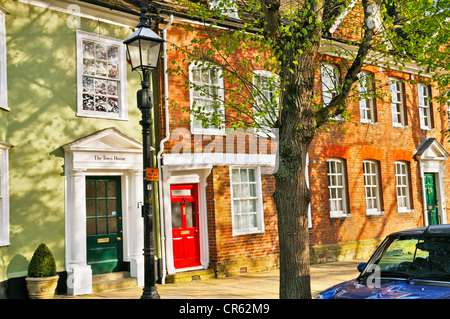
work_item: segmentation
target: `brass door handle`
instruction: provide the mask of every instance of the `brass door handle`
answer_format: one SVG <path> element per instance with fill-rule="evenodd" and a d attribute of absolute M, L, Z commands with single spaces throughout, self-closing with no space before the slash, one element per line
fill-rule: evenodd
<path fill-rule="evenodd" d="M 121 237 L 117 237 L 117 241 L 121 241 Z"/>

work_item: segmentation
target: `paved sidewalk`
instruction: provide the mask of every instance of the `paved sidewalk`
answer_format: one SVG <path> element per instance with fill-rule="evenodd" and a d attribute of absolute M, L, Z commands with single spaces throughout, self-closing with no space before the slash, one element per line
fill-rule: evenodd
<path fill-rule="evenodd" d="M 279 269 L 269 271 L 216 279 L 202 280 L 185 283 L 157 285 L 159 296 L 163 299 L 279 299 Z M 349 262 L 336 262 L 321 264 L 311 265 L 311 287 L 313 296 L 317 293 L 329 287 L 344 281 L 355 278 L 359 274 L 356 268 L 360 261 L 351 261 Z M 129 288 L 113 290 L 101 292 L 89 295 L 73 296 L 63 295 L 55 296 L 55 299 L 139 299 L 142 294 L 142 287 Z"/>

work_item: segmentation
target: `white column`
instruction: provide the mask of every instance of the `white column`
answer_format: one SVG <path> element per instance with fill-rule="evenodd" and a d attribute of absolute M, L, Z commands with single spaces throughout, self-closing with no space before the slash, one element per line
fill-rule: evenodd
<path fill-rule="evenodd" d="M 86 217 L 85 194 L 85 171 L 80 169 L 75 169 L 70 172 L 70 190 L 71 194 L 69 203 L 70 207 L 68 218 L 66 222 L 69 223 L 67 228 L 69 233 L 68 239 L 69 257 L 67 268 L 68 279 L 67 280 L 68 294 L 79 295 L 92 293 L 92 272 L 91 267 L 87 265 L 86 238 Z"/>
<path fill-rule="evenodd" d="M 142 170 L 131 170 L 130 191 L 130 206 L 128 219 L 129 221 L 129 243 L 130 265 L 130 275 L 138 279 L 138 286 L 144 286 L 144 263 L 143 250 L 144 246 L 143 235 L 143 220 L 141 210 L 143 199 L 143 186 L 142 182 L 143 174 Z"/>

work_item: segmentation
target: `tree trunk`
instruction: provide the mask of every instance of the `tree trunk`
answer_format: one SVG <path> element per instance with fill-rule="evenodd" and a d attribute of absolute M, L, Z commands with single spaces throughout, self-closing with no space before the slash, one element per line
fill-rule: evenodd
<path fill-rule="evenodd" d="M 276 188 L 274 197 L 278 213 L 278 226 L 280 253 L 280 299 L 311 299 L 310 277 L 309 239 L 308 220 L 308 207 L 310 200 L 310 193 L 306 183 L 305 173 L 307 148 L 309 143 L 303 143 L 300 147 L 302 151 L 298 152 L 297 160 L 287 163 L 280 159 L 280 163 L 279 170 L 275 176 Z"/>
<path fill-rule="evenodd" d="M 274 193 L 274 198 L 278 214 L 278 225 L 280 256 L 280 299 L 311 299 L 310 279 L 309 237 L 308 222 L 308 208 L 311 196 L 306 181 L 306 174 L 307 166 L 306 159 L 309 146 L 315 132 L 311 118 L 309 105 L 313 90 L 308 90 L 307 85 L 300 86 L 296 85 L 297 81 L 292 81 L 293 85 L 287 88 L 285 98 L 285 106 L 283 110 L 285 121 L 281 124 L 279 143 L 279 163 L 278 170 L 275 174 L 276 189 Z"/>
<path fill-rule="evenodd" d="M 307 167 L 306 160 L 309 146 L 314 137 L 316 128 L 311 105 L 314 92 L 314 81 L 317 62 L 316 57 L 320 42 L 316 42 L 305 50 L 303 54 L 298 60 L 298 64 L 290 66 L 295 72 L 288 72 L 286 84 L 282 97 L 283 105 L 281 117 L 282 121 L 279 126 L 279 156 L 278 171 L 274 174 L 276 189 L 274 193 L 274 198 L 278 214 L 278 227 L 280 254 L 280 299 L 311 299 L 310 277 L 309 239 L 308 218 L 308 208 L 311 196 L 306 181 L 306 171 Z M 320 40 L 320 31 L 317 31 L 315 37 Z"/>

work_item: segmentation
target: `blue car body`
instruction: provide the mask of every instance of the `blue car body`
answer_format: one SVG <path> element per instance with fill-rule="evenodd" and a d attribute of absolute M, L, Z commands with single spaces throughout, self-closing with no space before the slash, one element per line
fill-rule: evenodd
<path fill-rule="evenodd" d="M 321 293 L 321 299 L 450 299 L 450 284 L 446 287 L 434 285 L 417 281 L 416 282 L 412 281 L 408 283 L 404 280 L 382 280 L 381 287 L 372 287 L 368 285 L 363 281 L 358 281 L 358 279 L 354 279 L 329 288 Z"/>
<path fill-rule="evenodd" d="M 450 299 L 450 225 L 440 225 L 413 229 L 395 233 L 388 236 L 373 254 L 368 263 L 362 263 L 357 267 L 361 274 L 355 279 L 338 284 L 318 294 L 315 299 Z M 409 250 L 402 255 L 398 243 L 409 241 Z M 430 262 L 433 258 L 441 264 L 433 264 L 433 268 L 426 268 L 426 263 Z M 397 257 L 410 258 L 411 262 L 402 260 L 396 264 Z M 417 243 L 414 248 L 410 243 L 413 239 Z M 421 264 L 420 269 L 416 264 Z M 378 273 L 374 271 L 374 269 L 378 269 Z M 422 252 L 422 257 L 418 256 Z M 393 243 L 397 244 L 395 248 Z"/>

